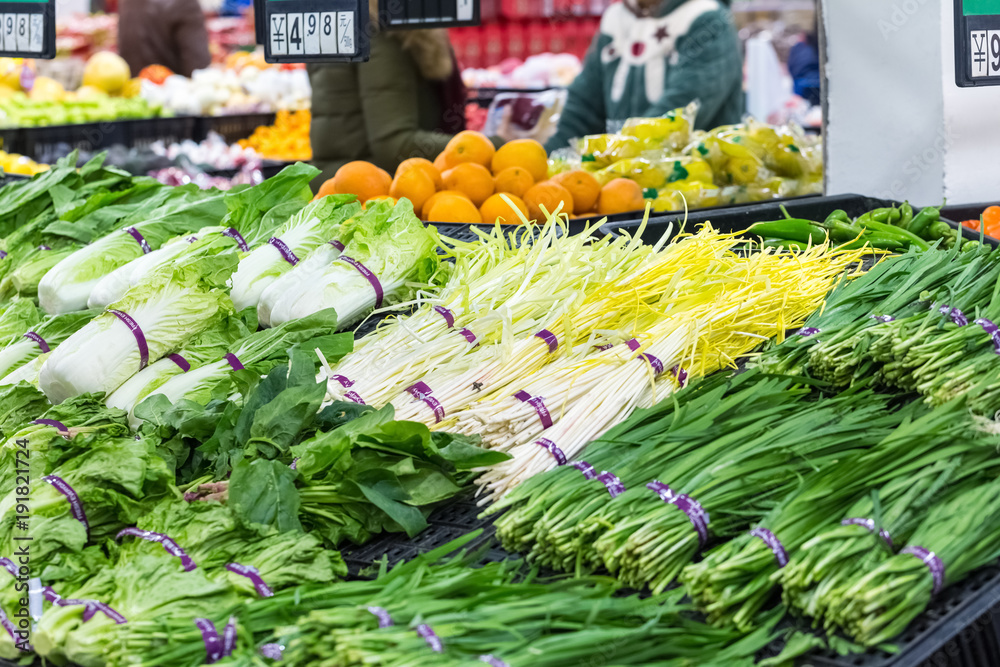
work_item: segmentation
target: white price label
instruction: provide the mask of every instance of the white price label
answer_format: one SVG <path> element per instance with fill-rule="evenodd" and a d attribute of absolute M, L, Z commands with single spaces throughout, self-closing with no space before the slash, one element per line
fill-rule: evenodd
<path fill-rule="evenodd" d="M 40 53 L 43 51 L 44 39 L 45 17 L 41 14 L 32 14 L 30 22 L 30 38 L 28 51 L 34 53 Z"/>
<path fill-rule="evenodd" d="M 471 21 L 473 18 L 473 0 L 457 0 L 457 17 L 458 21 Z"/>
<path fill-rule="evenodd" d="M 318 55 L 322 53 L 320 43 L 321 13 L 304 13 L 304 52 L 308 55 Z"/>
<path fill-rule="evenodd" d="M 303 45 L 304 39 L 303 14 L 287 14 L 288 32 L 288 51 L 289 55 L 302 55 L 304 51 Z"/>
<path fill-rule="evenodd" d="M 18 14 L 16 24 L 17 37 L 16 38 L 18 51 L 25 52 L 29 52 L 30 46 L 30 15 L 26 14 Z"/>
<path fill-rule="evenodd" d="M 285 14 L 272 14 L 270 17 L 269 29 L 270 49 L 272 55 L 288 55 L 287 19 L 289 15 Z"/>
<path fill-rule="evenodd" d="M 337 22 L 337 16 L 336 12 L 325 12 L 320 15 L 320 25 L 319 29 L 320 37 L 321 53 L 324 54 L 334 55 L 338 53 Z"/>
<path fill-rule="evenodd" d="M 971 48 L 971 61 L 972 77 L 984 77 L 988 75 L 988 35 L 987 31 L 972 31 L 970 40 Z"/>
<path fill-rule="evenodd" d="M 341 55 L 354 55 L 356 52 L 354 28 L 355 12 L 338 12 L 337 21 L 338 51 Z"/>

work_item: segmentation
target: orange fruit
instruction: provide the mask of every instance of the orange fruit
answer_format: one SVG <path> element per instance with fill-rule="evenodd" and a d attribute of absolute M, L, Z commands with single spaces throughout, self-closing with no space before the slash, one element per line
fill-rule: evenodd
<path fill-rule="evenodd" d="M 542 206 L 550 214 L 554 213 L 561 203 L 563 204 L 559 214 L 570 214 L 574 209 L 574 202 L 571 193 L 560 185 L 551 181 L 544 181 L 533 186 L 525 195 L 524 201 L 529 211 L 529 219 L 541 223 L 547 220 L 546 214 L 542 210 Z"/>
<path fill-rule="evenodd" d="M 565 188 L 573 195 L 574 205 L 574 214 L 581 214 L 593 210 L 601 193 L 601 185 L 593 175 L 583 170 L 574 170 L 557 175 L 552 180 Z"/>
<path fill-rule="evenodd" d="M 491 140 L 481 133 L 467 130 L 456 134 L 448 143 L 444 152 L 444 160 L 447 168 L 454 168 L 460 164 L 469 163 L 478 164 L 485 167 L 489 167 L 496 151 Z"/>
<path fill-rule="evenodd" d="M 421 209 L 421 220 L 429 220 L 429 214 L 432 207 L 440 198 L 453 195 L 462 198 L 468 199 L 467 195 L 456 190 L 442 190 L 431 196 L 424 204 Z"/>
<path fill-rule="evenodd" d="M 378 196 L 369 198 L 362 206 L 363 209 L 367 209 L 368 205 L 375 202 L 384 200 L 394 204 L 397 202 L 397 199 L 391 196 L 387 195 L 380 195 Z"/>
<path fill-rule="evenodd" d="M 535 182 L 530 172 L 526 168 L 516 166 L 505 169 L 497 174 L 495 178 L 495 186 L 497 192 L 505 192 L 510 193 L 522 198 Z"/>
<path fill-rule="evenodd" d="M 502 223 L 511 224 L 520 224 L 522 220 L 517 211 L 524 215 L 524 219 L 530 219 L 527 206 L 521 198 L 515 195 L 507 193 L 497 193 L 488 198 L 480 208 L 480 212 L 484 223 L 493 225 L 499 218 Z M 504 196 L 511 202 L 504 201 Z"/>
<path fill-rule="evenodd" d="M 597 205 L 597 210 L 600 215 L 609 215 L 645 209 L 645 202 L 641 187 L 633 181 L 625 178 L 617 178 L 606 184 L 601 190 Z"/>
<path fill-rule="evenodd" d="M 333 180 L 333 191 L 337 194 L 353 194 L 357 196 L 359 201 L 363 203 L 371 198 L 384 195 L 388 195 L 392 180 L 388 173 L 372 164 L 364 161 L 355 161 L 343 165 L 335 174 Z"/>
<path fill-rule="evenodd" d="M 330 178 L 323 183 L 315 197 L 314 201 L 332 194 L 336 194 L 335 178 Z"/>
<path fill-rule="evenodd" d="M 449 195 L 438 199 L 431 208 L 428 217 L 430 222 L 449 223 L 482 223 L 482 218 L 480 212 L 467 198 L 460 196 L 453 196 Z"/>
<path fill-rule="evenodd" d="M 536 183 L 548 179 L 548 157 L 543 145 L 533 139 L 519 139 L 505 144 L 498 149 L 492 159 L 491 168 L 495 175 L 511 167 L 522 167 L 529 172 Z"/>
<path fill-rule="evenodd" d="M 428 175 L 434 183 L 436 190 L 441 189 L 442 185 L 441 172 L 432 162 L 424 158 L 410 158 L 400 163 L 395 173 L 395 178 L 397 178 L 402 174 L 411 169 L 419 169 Z"/>
<path fill-rule="evenodd" d="M 432 164 L 441 174 L 449 168 L 446 162 L 446 156 L 444 152 L 441 152 L 435 159 Z"/>
<path fill-rule="evenodd" d="M 470 163 L 463 163 L 443 173 L 443 179 L 444 187 L 449 190 L 457 190 L 467 195 L 477 207 L 482 205 L 494 192 L 495 185 L 493 178 L 488 169 L 480 164 Z"/>
<path fill-rule="evenodd" d="M 429 198 L 435 194 L 436 188 L 433 180 L 421 167 L 414 167 L 406 170 L 398 174 L 391 184 L 389 193 L 391 197 L 398 199 L 405 197 L 411 201 L 415 211 L 419 211 Z"/>

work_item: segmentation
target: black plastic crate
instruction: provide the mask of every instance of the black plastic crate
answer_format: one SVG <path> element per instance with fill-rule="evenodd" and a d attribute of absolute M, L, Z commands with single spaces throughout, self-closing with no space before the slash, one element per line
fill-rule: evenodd
<path fill-rule="evenodd" d="M 785 217 L 783 209 L 793 217 L 814 220 L 824 220 L 833 210 L 842 209 L 853 218 L 877 208 L 899 205 L 896 201 L 886 200 L 855 194 L 845 194 L 826 197 L 813 197 L 763 202 L 725 208 L 692 211 L 686 217 L 682 212 L 651 216 L 643 236 L 645 241 L 653 243 L 668 233 L 672 236 L 677 234 L 683 222 L 689 229 L 706 222 L 711 222 L 715 228 L 725 233 L 743 231 L 758 222 L 779 220 Z M 642 222 L 641 217 L 626 221 L 610 222 L 602 226 L 603 233 L 615 235 L 623 233 L 635 234 Z M 943 213 L 942 218 L 954 228 L 960 229 L 964 238 L 979 240 L 979 234 L 961 226 Z M 984 242 L 995 247 L 1000 246 L 1000 241 L 985 236 Z"/>
<path fill-rule="evenodd" d="M 276 113 L 270 112 L 268 113 L 239 114 L 212 116 L 202 116 L 197 119 L 195 140 L 201 141 L 205 139 L 211 131 L 220 134 L 227 142 L 231 144 L 251 136 L 258 127 L 274 125 L 276 118 Z"/>
<path fill-rule="evenodd" d="M 101 121 L 92 123 L 17 128 L 0 130 L 4 150 L 28 156 L 39 162 L 51 163 L 77 149 L 84 151 L 94 151 L 125 143 L 126 137 L 124 125 L 118 121 Z"/>
<path fill-rule="evenodd" d="M 146 147 L 159 141 L 169 144 L 195 138 L 197 118 L 193 116 L 177 116 L 156 118 L 126 120 L 120 121 L 124 129 L 126 147 Z"/>
<path fill-rule="evenodd" d="M 605 216 L 596 215 L 580 218 L 580 222 L 587 222 L 596 223 L 606 218 L 607 223 L 630 222 L 642 219 L 645 211 L 641 210 Z M 755 203 L 746 203 L 744 204 L 728 204 L 691 210 L 691 213 L 724 212 L 755 205 Z M 806 200 L 812 200 L 822 197 L 818 195 L 804 195 L 802 196 L 770 200 L 762 203 L 774 203 L 779 205 L 791 202 L 796 202 Z M 670 216 L 684 216 L 684 210 L 679 211 L 651 212 L 651 219 Z"/>

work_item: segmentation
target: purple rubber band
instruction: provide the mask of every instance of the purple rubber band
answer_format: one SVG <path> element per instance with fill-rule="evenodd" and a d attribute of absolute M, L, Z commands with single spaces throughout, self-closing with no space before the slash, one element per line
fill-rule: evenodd
<path fill-rule="evenodd" d="M 185 241 L 190 244 L 194 243 L 198 240 L 197 236 L 192 235 L 186 238 Z"/>
<path fill-rule="evenodd" d="M 146 339 L 141 329 L 138 324 L 132 317 L 125 313 L 117 310 L 108 310 L 127 326 L 133 335 L 136 341 L 140 355 L 140 365 L 139 370 L 143 369 L 148 365 L 149 357 L 149 351 Z"/>
<path fill-rule="evenodd" d="M 442 422 L 446 415 L 444 408 L 437 399 L 432 396 L 433 391 L 425 382 L 420 381 L 405 389 L 413 398 L 426 404 L 432 411 L 435 417 L 436 424 Z"/>
<path fill-rule="evenodd" d="M 11 559 L 4 557 L 0 559 L 0 563 L 12 576 L 16 578 L 19 576 L 19 572 L 18 568 Z"/>
<path fill-rule="evenodd" d="M 553 424 L 550 413 L 545 405 L 543 397 L 534 397 L 522 390 L 514 394 L 514 397 L 522 402 L 527 403 L 534 408 L 544 429 L 551 428 Z"/>
<path fill-rule="evenodd" d="M 39 419 L 34 421 L 31 423 L 35 424 L 53 427 L 57 429 L 61 434 L 68 434 L 69 432 L 68 428 L 62 423 L 56 420 L 46 419 Z"/>
<path fill-rule="evenodd" d="M 696 501 L 686 494 L 677 494 L 664 483 L 655 480 L 646 485 L 648 489 L 654 491 L 665 503 L 673 505 L 679 509 L 686 515 L 698 534 L 700 547 L 704 547 L 709 538 L 708 527 L 710 517 L 707 511 Z"/>
<path fill-rule="evenodd" d="M 449 309 L 439 306 L 435 306 L 434 311 L 439 314 L 444 318 L 449 329 L 453 328 L 455 321 L 453 313 Z"/>
<path fill-rule="evenodd" d="M 479 657 L 479 661 L 487 664 L 491 667 L 509 667 L 509 665 L 501 660 L 491 655 L 483 655 Z"/>
<path fill-rule="evenodd" d="M 53 604 L 58 605 L 63 598 L 57 593 L 49 586 L 45 586 L 42 590 L 45 600 Z"/>
<path fill-rule="evenodd" d="M 678 383 L 681 388 L 683 388 L 686 386 L 689 376 L 686 370 L 678 366 L 674 366 L 671 371 Z"/>
<path fill-rule="evenodd" d="M 975 321 L 991 338 L 994 345 L 994 349 L 995 353 L 1000 354 L 1000 328 L 996 324 L 989 320 L 984 318 L 980 318 Z"/>
<path fill-rule="evenodd" d="M 477 338 L 473 332 L 466 328 L 463 328 L 458 331 L 470 344 L 477 344 Z"/>
<path fill-rule="evenodd" d="M 376 294 L 376 309 L 381 307 L 384 296 L 383 288 L 376 275 L 361 263 L 354 259 L 345 255 L 341 255 L 337 260 L 345 262 L 354 267 L 361 275 L 367 279 L 373 288 Z"/>
<path fill-rule="evenodd" d="M 605 471 L 596 477 L 607 489 L 612 499 L 625 492 L 625 487 L 619 478 L 608 471 Z"/>
<path fill-rule="evenodd" d="M 213 624 L 210 620 L 203 618 L 197 618 L 194 622 L 201 634 L 205 648 L 206 656 L 205 664 L 212 664 L 223 658 L 223 645 Z"/>
<path fill-rule="evenodd" d="M 442 653 L 444 650 L 443 644 L 441 640 L 427 624 L 421 624 L 416 629 L 417 634 L 422 637 L 430 648 L 437 653 Z"/>
<path fill-rule="evenodd" d="M 940 313 L 949 316 L 953 323 L 961 327 L 968 325 L 968 320 L 964 313 L 957 308 L 956 308 L 945 305 L 938 309 Z"/>
<path fill-rule="evenodd" d="M 764 543 L 773 553 L 777 561 L 780 569 L 784 567 L 788 564 L 788 558 L 786 550 L 776 536 L 769 530 L 762 527 L 758 527 L 748 533 L 752 536 L 760 538 Z"/>
<path fill-rule="evenodd" d="M 223 657 L 229 657 L 236 648 L 237 636 L 237 622 L 235 616 L 231 616 L 223 632 Z"/>
<path fill-rule="evenodd" d="M 69 503 L 71 515 L 84 526 L 88 538 L 89 540 L 89 526 L 83 506 L 78 496 L 71 486 L 59 477 L 54 475 L 49 475 L 41 478 L 50 484 L 60 493 L 65 496 Z"/>
<path fill-rule="evenodd" d="M 91 606 L 98 611 L 101 611 L 104 615 L 112 620 L 118 625 L 127 623 L 127 619 L 120 613 L 103 602 L 95 601 Z"/>
<path fill-rule="evenodd" d="M 125 528 L 117 534 L 115 539 L 118 540 L 125 536 L 134 536 L 147 541 L 159 543 L 163 546 L 164 550 L 169 554 L 180 559 L 183 567 L 185 571 L 191 571 L 197 568 L 195 563 L 177 543 L 165 534 L 142 530 L 137 528 Z"/>
<path fill-rule="evenodd" d="M 225 356 L 225 360 L 229 363 L 233 371 L 245 370 L 243 365 L 235 354 L 231 353 L 227 353 Z"/>
<path fill-rule="evenodd" d="M 392 618 L 388 611 L 383 608 L 375 606 L 370 606 L 366 609 L 378 619 L 378 627 L 381 629 L 392 627 L 394 623 Z"/>
<path fill-rule="evenodd" d="M 568 460 L 563 451 L 551 440 L 544 438 L 540 438 L 533 443 L 547 450 L 553 457 L 559 466 L 565 465 L 568 461 Z"/>
<path fill-rule="evenodd" d="M 352 402 L 362 405 L 366 405 L 365 401 L 364 401 L 360 395 L 353 391 L 349 391 L 344 394 L 345 398 Z"/>
<path fill-rule="evenodd" d="M 7 252 L 0 250 L 0 260 L 4 259 L 8 256 Z"/>
<path fill-rule="evenodd" d="M 572 466 L 581 472 L 586 480 L 591 480 L 597 477 L 597 474 L 595 470 L 590 464 L 584 461 L 573 462 Z"/>
<path fill-rule="evenodd" d="M 41 245 L 37 248 L 42 251 L 51 251 L 52 247 L 45 245 Z M 144 253 L 149 251 L 144 249 Z"/>
<path fill-rule="evenodd" d="M 811 327 L 806 327 L 801 329 L 797 333 L 797 335 L 805 337 L 809 337 L 820 333 L 820 329 L 815 328 Z"/>
<path fill-rule="evenodd" d="M 641 346 L 640 342 L 634 338 L 627 341 L 626 344 L 629 348 L 633 352 L 638 350 Z"/>
<path fill-rule="evenodd" d="M 81 619 L 88 622 L 99 611 L 119 625 L 127 623 L 127 619 L 121 614 L 106 604 L 98 601 L 81 599 L 60 599 L 55 603 L 59 606 L 84 606 L 84 612 Z"/>
<path fill-rule="evenodd" d="M 550 353 L 555 353 L 558 348 L 559 344 L 558 338 L 553 333 L 546 329 L 544 329 L 533 335 L 544 341 L 548 346 Z"/>
<path fill-rule="evenodd" d="M 602 352 L 610 349 L 614 347 L 614 345 L 610 343 L 598 346 L 594 346 L 594 349 L 600 352 Z"/>
<path fill-rule="evenodd" d="M 658 376 L 664 372 L 664 364 L 656 357 L 647 353 L 638 355 L 641 358 L 648 362 L 653 371 L 655 376 Z"/>
<path fill-rule="evenodd" d="M 345 388 L 350 388 L 356 383 L 345 376 L 341 375 L 333 375 L 330 379 L 335 381 Z"/>
<path fill-rule="evenodd" d="M 870 518 L 850 518 L 842 520 L 841 525 L 856 525 L 864 527 L 870 532 L 874 532 L 875 528 L 874 520 Z M 887 544 L 892 550 L 894 547 L 891 537 L 886 529 L 879 530 L 879 535 Z"/>
<path fill-rule="evenodd" d="M 39 347 L 42 353 L 46 353 L 50 352 L 50 348 L 46 341 L 39 335 L 35 332 L 29 331 L 22 336 L 35 342 Z"/>
<path fill-rule="evenodd" d="M 273 591 L 261 577 L 259 571 L 254 567 L 235 563 L 230 563 L 225 566 L 226 570 L 247 578 L 251 581 L 258 595 L 265 598 L 270 597 L 274 595 Z"/>
<path fill-rule="evenodd" d="M 241 251 L 248 252 L 250 249 L 244 238 L 241 235 L 235 228 L 227 228 L 222 234 L 235 240 Z"/>
<path fill-rule="evenodd" d="M 279 661 L 282 659 L 283 648 L 281 645 L 274 643 L 270 643 L 261 646 L 259 651 L 262 656 L 269 659 Z"/>
<path fill-rule="evenodd" d="M 870 315 L 870 318 L 883 323 L 888 323 L 896 320 L 894 317 L 887 315 Z"/>
<path fill-rule="evenodd" d="M 300 260 L 282 240 L 276 237 L 271 237 L 267 243 L 273 246 L 281 255 L 286 262 L 293 266 L 295 266 Z"/>
<path fill-rule="evenodd" d="M 0 623 L 15 642 L 15 645 L 18 642 L 16 629 L 11 620 L 7 616 L 5 612 L 0 608 Z"/>
<path fill-rule="evenodd" d="M 932 576 L 933 584 L 932 595 L 938 594 L 943 587 L 945 578 L 945 566 L 938 556 L 933 552 L 921 546 L 908 546 L 899 553 L 914 556 L 922 561 L 928 568 Z"/>
<path fill-rule="evenodd" d="M 331 245 L 337 250 L 341 252 L 345 251 L 345 245 L 340 241 L 335 239 L 328 242 Z"/>
<path fill-rule="evenodd" d="M 167 358 L 174 363 L 185 373 L 189 372 L 191 367 L 189 362 L 182 356 L 178 354 L 170 354 Z"/>
<path fill-rule="evenodd" d="M 297 470 L 297 464 L 300 459 L 300 457 L 295 457 L 289 466 L 291 470 Z"/>
<path fill-rule="evenodd" d="M 151 248 L 140 232 L 134 227 L 129 227 L 124 229 L 125 232 L 132 236 L 139 245 L 142 250 L 143 254 L 147 254 L 151 252 Z"/>

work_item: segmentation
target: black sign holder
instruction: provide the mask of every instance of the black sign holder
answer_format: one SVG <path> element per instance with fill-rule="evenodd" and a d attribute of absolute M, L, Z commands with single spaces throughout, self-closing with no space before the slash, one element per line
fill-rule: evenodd
<path fill-rule="evenodd" d="M 264 46 L 266 62 L 275 63 L 344 62 L 365 62 L 369 59 L 370 49 L 368 0 L 257 0 L 264 10 L 255 17 L 257 33 Z"/>
<path fill-rule="evenodd" d="M 45 2 L 11 2 L 0 0 L 0 57 L 53 59 L 56 54 L 55 0 L 49 0 Z"/>
<path fill-rule="evenodd" d="M 399 29 L 413 30 L 418 29 L 464 27 L 481 25 L 481 0 L 379 0 L 379 18 L 381 27 L 388 30 Z"/>
<path fill-rule="evenodd" d="M 1000 0 L 996 0 L 997 10 L 996 15 L 965 15 L 964 0 L 954 0 L 954 11 L 956 83 L 959 87 L 1000 86 Z"/>

